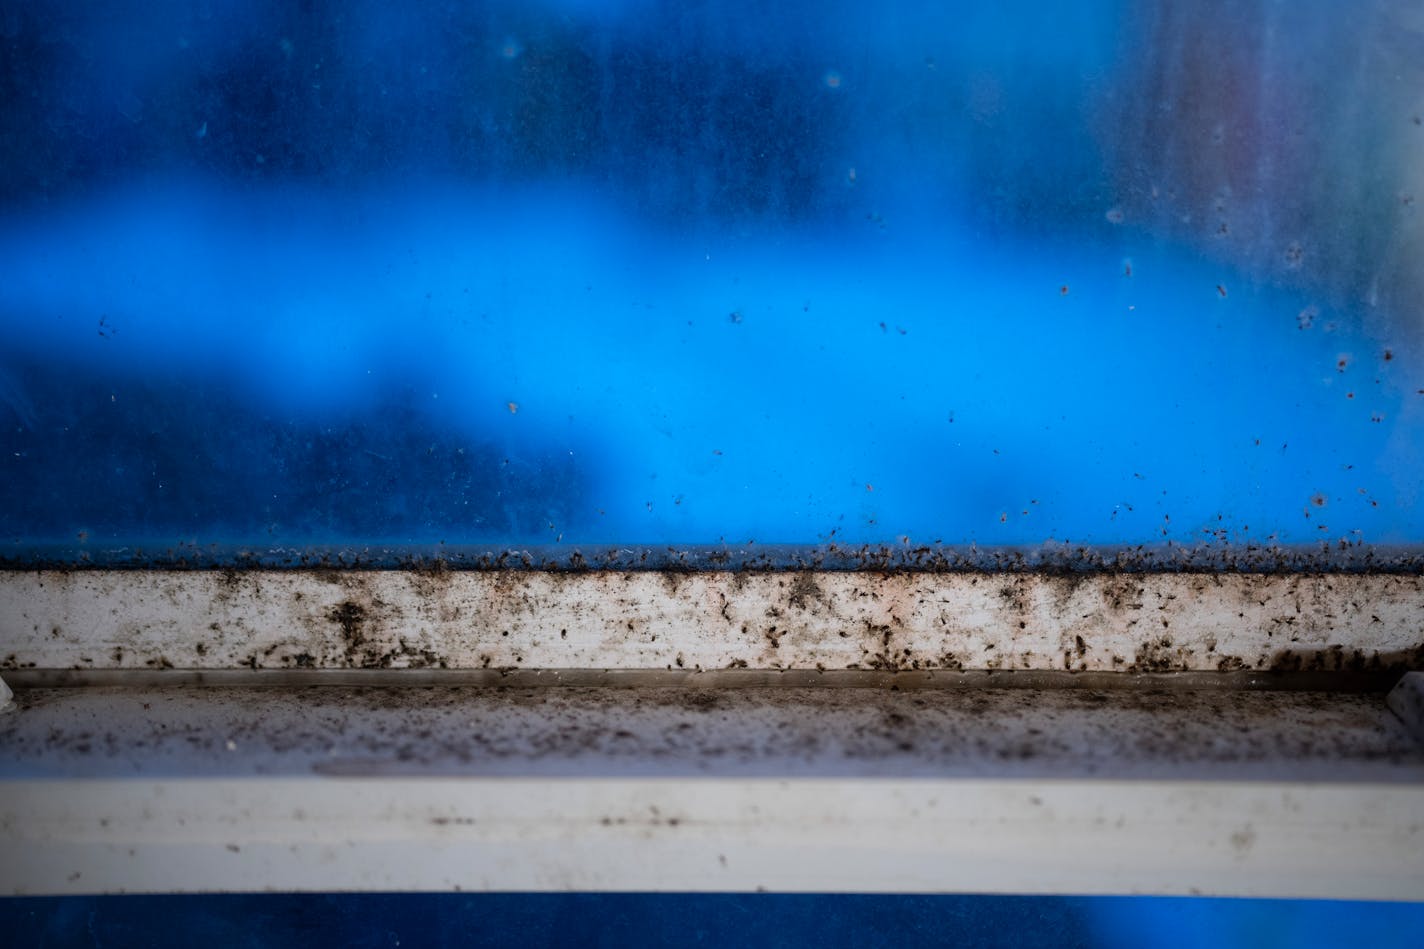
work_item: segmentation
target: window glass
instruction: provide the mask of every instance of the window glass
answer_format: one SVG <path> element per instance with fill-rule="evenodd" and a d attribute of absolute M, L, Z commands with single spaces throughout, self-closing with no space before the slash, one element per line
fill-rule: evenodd
<path fill-rule="evenodd" d="M 753 947 L 897 947 L 902 945 L 1132 949 L 1146 944 L 1167 949 L 1229 949 L 1261 946 L 1322 947 L 1395 943 L 1424 919 L 1424 906 L 1416 904 L 1202 898 L 918 895 L 548 893 L 422 894 L 342 893 L 29 898 L 0 899 L 0 921 L 27 946 L 187 946 L 200 939 L 218 945 L 310 946 L 315 932 L 330 944 L 357 946 L 548 946 L 635 945 L 643 946 L 730 945 Z"/>
<path fill-rule="evenodd" d="M 1398 0 L 1197 0 L 808 3 L 527 0 L 448 4 L 15 0 L 0 7 L 0 534 L 8 558 L 193 544 L 266 549 L 273 545 L 926 544 L 1397 544 L 1424 541 L 1424 347 L 1424 6 Z"/>

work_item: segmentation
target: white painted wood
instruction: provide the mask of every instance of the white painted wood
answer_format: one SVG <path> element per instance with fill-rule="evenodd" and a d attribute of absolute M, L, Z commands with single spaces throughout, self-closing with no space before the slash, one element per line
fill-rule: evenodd
<path fill-rule="evenodd" d="M 1155 671 L 1417 665 L 1424 654 L 1424 577 L 1400 575 L 1147 574 L 1059 576 L 1037 574 L 695 573 L 328 571 L 80 571 L 0 572 L 0 668 L 83 669 L 385 668 L 610 669 L 1006 669 L 1098 671 Z"/>
<path fill-rule="evenodd" d="M 561 732 L 548 705 L 519 706 L 493 692 L 481 707 L 393 708 L 350 695 L 341 701 L 254 691 L 248 717 L 205 689 L 168 702 L 155 681 L 115 713 L 96 692 L 63 703 L 69 718 L 46 725 L 32 692 L 2 730 L 17 748 L 66 748 L 10 761 L 0 807 L 0 894 L 253 890 L 742 890 L 900 892 L 1137 893 L 1380 899 L 1424 899 L 1424 793 L 1416 750 L 1379 702 L 1379 722 L 1356 704 L 1288 709 L 1267 695 L 1239 708 L 1218 699 L 1105 708 L 1060 696 L 1057 704 L 998 694 L 991 726 L 975 723 L 983 697 L 869 694 L 857 706 L 771 689 L 763 700 L 750 693 L 713 712 L 678 699 L 607 700 L 601 720 L 570 706 Z M 297 670 L 363 677 L 368 669 L 489 669 L 738 670 L 1004 669 L 1088 672 L 1418 666 L 1424 637 L 1424 578 L 1386 575 L 1048 575 L 801 573 L 600 573 L 361 571 L 97 571 L 0 573 L 0 664 L 22 677 L 38 670 Z M 144 769 L 120 755 L 96 771 L 92 750 L 111 733 L 149 750 Z M 459 727 L 517 758 L 471 768 L 484 746 L 438 740 Z M 1046 765 L 1001 767 L 1002 755 L 1037 743 L 1060 758 Z M 445 756 L 414 775 L 400 749 L 423 741 Z M 1105 728 L 1141 762 L 1096 759 Z M 630 742 L 665 770 L 641 772 L 625 751 Z M 1276 750 L 1245 769 L 1241 749 L 1257 743 Z M 1213 738 L 1210 723 L 1239 720 L 1246 732 Z M 1349 765 L 1321 774 L 1322 747 Z M 1201 716 L 1175 729 L 1172 714 Z"/>
<path fill-rule="evenodd" d="M 0 785 L 0 894 L 305 890 L 552 890 L 1110 893 L 1406 900 L 1424 897 L 1424 787 L 1270 783 L 915 780 L 686 780 L 326 779 L 15 781 Z"/>

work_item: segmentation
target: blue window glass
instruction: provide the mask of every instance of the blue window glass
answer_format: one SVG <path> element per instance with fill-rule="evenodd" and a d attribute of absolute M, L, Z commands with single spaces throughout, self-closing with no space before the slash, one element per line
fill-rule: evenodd
<path fill-rule="evenodd" d="M 327 2 L 96 3 L 18 0 L 0 10 L 0 535 L 9 559 L 215 544 L 238 550 L 319 545 L 933 544 L 1391 545 L 1423 540 L 1424 314 L 1424 70 L 1417 3 L 1245 2 L 780 3 L 545 0 L 458 5 Z"/>
<path fill-rule="evenodd" d="M 201 939 L 216 945 L 310 946 L 315 939 L 324 944 L 367 947 L 426 946 L 604 946 L 608 945 L 794 947 L 893 947 L 907 945 L 970 947 L 1045 947 L 1115 949 L 1148 945 L 1181 949 L 1208 949 L 1262 946 L 1320 947 L 1393 943 L 1420 924 L 1424 906 L 1411 904 L 1121 897 L 927 896 L 771 894 L 385 894 L 375 893 L 27 898 L 0 900 L 0 919 L 22 944 L 61 947 L 190 945 Z"/>

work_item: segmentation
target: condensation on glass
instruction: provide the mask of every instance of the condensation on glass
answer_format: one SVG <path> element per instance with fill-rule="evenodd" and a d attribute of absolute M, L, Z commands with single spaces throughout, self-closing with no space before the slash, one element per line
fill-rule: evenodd
<path fill-rule="evenodd" d="M 1424 229 L 1424 6 L 1403 0 L 1191 1 L 780 3 L 531 0 L 470 4 L 18 1 L 0 8 L 0 534 L 6 558 L 216 544 L 235 549 L 324 544 L 616 545 L 785 544 L 1384 545 L 1424 541 Z"/>

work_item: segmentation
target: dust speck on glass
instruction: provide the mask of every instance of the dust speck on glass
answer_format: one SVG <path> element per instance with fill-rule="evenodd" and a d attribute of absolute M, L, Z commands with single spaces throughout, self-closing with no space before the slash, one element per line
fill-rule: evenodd
<path fill-rule="evenodd" d="M 519 0 L 450 4 L 10 0 L 0 10 L 0 557 L 220 545 L 231 550 L 355 544 L 576 548 L 582 545 L 1118 545 L 1363 547 L 1424 542 L 1424 5 L 1393 0 L 1134 0 L 812 3 Z"/>

